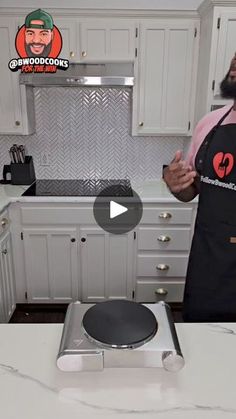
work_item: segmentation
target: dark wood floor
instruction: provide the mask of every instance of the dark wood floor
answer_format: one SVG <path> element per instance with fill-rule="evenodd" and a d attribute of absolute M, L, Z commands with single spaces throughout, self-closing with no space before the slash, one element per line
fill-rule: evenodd
<path fill-rule="evenodd" d="M 67 307 L 67 304 L 59 305 L 52 305 L 30 304 L 24 305 L 26 304 L 17 304 L 15 311 L 10 319 L 10 323 L 64 323 L 65 316 Z"/>
<path fill-rule="evenodd" d="M 67 307 L 67 304 L 54 305 L 46 304 L 40 305 L 42 304 L 17 304 L 16 310 L 10 320 L 10 323 L 64 323 L 65 316 Z M 182 305 L 178 304 L 171 305 L 173 317 L 175 322 L 183 322 L 181 311 L 181 306 Z"/>

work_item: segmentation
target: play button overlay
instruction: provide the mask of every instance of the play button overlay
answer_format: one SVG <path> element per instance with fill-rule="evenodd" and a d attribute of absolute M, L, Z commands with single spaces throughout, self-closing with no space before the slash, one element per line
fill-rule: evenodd
<path fill-rule="evenodd" d="M 93 210 L 94 216 L 97 223 L 103 230 L 113 234 L 124 234 L 134 229 L 140 221 L 142 217 L 143 208 L 141 200 L 136 192 L 130 188 L 126 190 L 123 185 L 116 184 L 103 189 L 96 198 L 94 203 Z"/>
<path fill-rule="evenodd" d="M 121 205 L 114 201 L 110 201 L 110 217 L 111 219 L 116 217 L 128 211 L 128 208 Z"/>

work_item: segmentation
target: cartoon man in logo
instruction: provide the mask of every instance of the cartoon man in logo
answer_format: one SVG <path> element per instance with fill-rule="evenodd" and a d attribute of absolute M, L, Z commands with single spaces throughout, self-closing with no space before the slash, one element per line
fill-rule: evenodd
<path fill-rule="evenodd" d="M 46 12 L 41 9 L 38 9 L 28 14 L 25 19 L 25 49 L 28 57 L 48 57 L 51 50 L 53 37 L 53 26 L 54 28 L 53 20 L 50 14 Z"/>
<path fill-rule="evenodd" d="M 69 66 L 69 60 L 61 57 L 57 59 L 62 49 L 63 41 L 60 31 L 54 23 L 51 15 L 40 8 L 28 14 L 25 19 L 25 23 L 18 29 L 15 39 L 15 48 L 20 58 L 18 59 L 14 58 L 9 61 L 8 66 L 10 70 L 14 72 L 20 69 L 22 73 L 28 73 L 32 72 L 39 73 L 41 72 L 54 73 L 59 69 L 63 70 L 67 70 Z"/>

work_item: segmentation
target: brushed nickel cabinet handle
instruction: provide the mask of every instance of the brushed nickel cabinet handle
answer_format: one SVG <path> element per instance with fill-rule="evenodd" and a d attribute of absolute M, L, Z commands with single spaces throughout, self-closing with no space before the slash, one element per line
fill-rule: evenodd
<path fill-rule="evenodd" d="M 172 214 L 167 212 L 163 212 L 159 214 L 159 218 L 164 219 L 170 219 L 172 216 Z"/>
<path fill-rule="evenodd" d="M 142 122 L 140 122 L 139 125 L 141 127 L 143 127 L 144 123 Z"/>
<path fill-rule="evenodd" d="M 155 290 L 155 294 L 158 295 L 167 295 L 168 294 L 168 290 L 167 290 L 163 288 L 159 288 Z"/>
<path fill-rule="evenodd" d="M 158 264 L 156 268 L 156 269 L 161 271 L 165 271 L 169 270 L 169 265 L 163 264 Z"/>
<path fill-rule="evenodd" d="M 3 227 L 7 227 L 6 226 L 9 222 L 7 218 L 2 218 L 1 222 L 1 226 Z"/>
<path fill-rule="evenodd" d="M 74 51 L 70 51 L 70 56 L 71 58 L 75 56 L 75 55 Z"/>
<path fill-rule="evenodd" d="M 163 242 L 169 242 L 171 239 L 169 236 L 161 235 L 157 238 L 158 241 Z"/>
<path fill-rule="evenodd" d="M 83 56 L 81 57 L 86 57 L 87 56 L 87 52 L 86 51 L 82 51 L 81 55 Z"/>

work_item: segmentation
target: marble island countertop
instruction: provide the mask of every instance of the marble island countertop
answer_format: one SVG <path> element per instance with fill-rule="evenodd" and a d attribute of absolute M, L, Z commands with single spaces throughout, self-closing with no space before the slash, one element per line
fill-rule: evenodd
<path fill-rule="evenodd" d="M 9 203 L 17 201 L 24 202 L 64 202 L 76 203 L 83 202 L 89 202 L 93 203 L 95 199 L 94 197 L 84 197 L 80 196 L 76 197 L 60 196 L 62 197 L 54 196 L 41 196 L 39 197 L 21 196 L 22 194 L 29 186 L 23 185 L 11 185 L 0 185 L 0 212 L 4 211 L 3 210 Z M 170 192 L 162 179 L 155 180 L 145 181 L 139 182 L 135 181 L 131 181 L 132 188 L 140 197 L 143 203 L 164 203 L 179 202 Z"/>
<path fill-rule="evenodd" d="M 167 419 L 224 419 L 236 417 L 236 364 L 235 360 L 236 346 L 236 324 L 187 324 L 177 323 L 176 328 L 186 364 L 182 370 L 176 373 L 170 373 L 160 368 L 130 369 L 107 369 L 101 372 L 64 373 L 57 369 L 56 361 L 63 325 L 59 324 L 0 324 L 0 395 L 1 417 L 5 419 L 65 419 L 92 418 L 128 419 L 137 418 L 146 419 L 150 418 Z"/>

